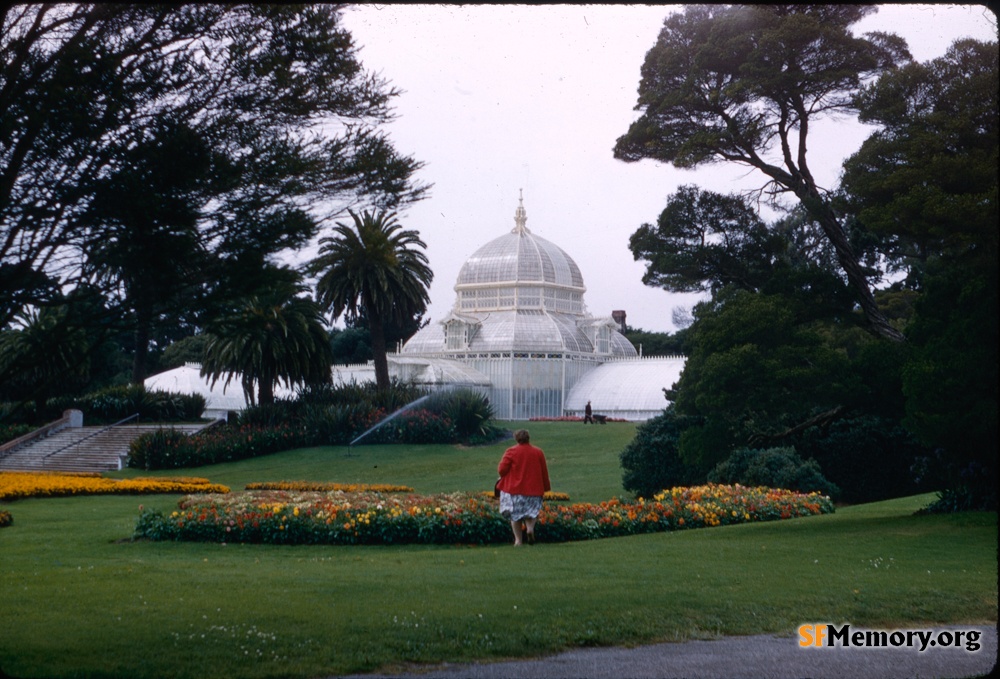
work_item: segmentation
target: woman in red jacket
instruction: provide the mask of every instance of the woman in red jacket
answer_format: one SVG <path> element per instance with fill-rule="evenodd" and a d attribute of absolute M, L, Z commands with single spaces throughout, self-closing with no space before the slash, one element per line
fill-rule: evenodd
<path fill-rule="evenodd" d="M 515 546 L 520 546 L 525 539 L 529 545 L 534 545 L 534 528 L 537 517 L 542 507 L 543 494 L 551 489 L 544 452 L 529 443 L 529 433 L 523 429 L 515 432 L 514 436 L 517 444 L 506 450 L 498 466 L 498 472 L 501 477 L 497 486 L 500 492 L 500 513 L 510 521 L 515 539 Z M 524 536 L 520 524 L 523 519 L 525 525 Z"/>

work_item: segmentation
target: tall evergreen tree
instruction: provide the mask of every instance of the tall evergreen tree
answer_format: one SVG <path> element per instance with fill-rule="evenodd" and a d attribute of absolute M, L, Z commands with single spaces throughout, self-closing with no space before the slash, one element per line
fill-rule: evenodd
<path fill-rule="evenodd" d="M 769 179 L 763 190 L 775 198 L 790 193 L 819 225 L 836 250 L 838 261 L 874 334 L 900 341 L 902 334 L 890 324 L 875 302 L 872 286 L 829 195 L 812 174 L 807 151 L 812 122 L 822 117 L 850 112 L 854 93 L 868 80 L 910 58 L 903 39 L 878 32 L 855 38 L 849 28 L 877 9 L 867 5 L 771 5 L 697 6 L 669 16 L 642 67 L 637 108 L 642 114 L 614 146 L 615 157 L 631 163 L 648 157 L 686 169 L 713 162 L 732 162 L 755 168 Z"/>

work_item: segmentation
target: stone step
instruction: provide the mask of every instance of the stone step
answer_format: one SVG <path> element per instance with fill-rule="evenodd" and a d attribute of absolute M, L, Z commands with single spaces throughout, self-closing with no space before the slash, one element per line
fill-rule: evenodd
<path fill-rule="evenodd" d="M 63 429 L 49 436 L 17 449 L 0 459 L 0 470 L 13 471 L 93 471 L 100 472 L 120 469 L 127 454 L 131 441 L 142 434 L 163 429 L 174 429 L 190 434 L 205 428 L 208 424 L 156 424 L 122 425 L 102 431 L 103 427 L 83 427 Z"/>

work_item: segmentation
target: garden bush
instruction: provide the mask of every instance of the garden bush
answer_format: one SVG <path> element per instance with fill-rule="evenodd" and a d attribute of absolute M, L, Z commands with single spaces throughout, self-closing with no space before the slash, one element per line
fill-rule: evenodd
<path fill-rule="evenodd" d="M 25 424 L 0 424 L 0 444 L 6 443 L 35 430 L 36 426 Z"/>
<path fill-rule="evenodd" d="M 453 442 L 457 438 L 455 429 L 450 419 L 445 415 L 430 410 L 426 408 L 421 408 L 405 411 L 390 424 L 394 439 L 402 443 L 413 444 L 427 444 Z"/>
<path fill-rule="evenodd" d="M 126 463 L 128 467 L 148 470 L 193 467 L 252 458 L 308 445 L 304 429 L 300 426 L 285 425 L 270 427 L 239 426 L 220 424 L 189 436 L 172 429 L 163 429 L 139 436 L 131 442 Z"/>
<path fill-rule="evenodd" d="M 386 413 L 382 408 L 373 409 L 370 404 L 345 404 L 337 405 L 309 404 L 303 408 L 302 424 L 308 444 L 313 446 L 332 445 L 348 445 L 355 438 L 384 417 Z"/>
<path fill-rule="evenodd" d="M 697 472 L 684 463 L 679 454 L 678 442 L 684 421 L 670 407 L 662 414 L 639 425 L 634 438 L 619 455 L 623 472 L 623 488 L 641 497 L 650 497 L 662 489 L 699 483 L 704 480 Z"/>
<path fill-rule="evenodd" d="M 940 479 L 940 471 L 932 463 L 923 474 L 916 474 L 915 465 L 932 457 L 929 450 L 919 444 L 913 436 L 893 420 L 872 416 L 863 416 L 835 421 L 825 428 L 813 427 L 789 441 L 803 458 L 816 460 L 822 469 L 825 477 L 840 488 L 842 501 L 852 503 L 864 503 L 938 490 L 933 482 Z"/>
<path fill-rule="evenodd" d="M 807 493 L 816 492 L 833 497 L 838 495 L 839 489 L 824 477 L 818 464 L 813 460 L 803 460 L 793 448 L 788 447 L 761 449 L 742 448 L 734 451 L 727 460 L 717 465 L 708 475 L 708 480 L 713 483 L 772 487 Z"/>
<path fill-rule="evenodd" d="M 482 393 L 468 389 L 449 389 L 432 395 L 427 404 L 428 410 L 441 413 L 451 421 L 455 435 L 460 442 L 467 443 L 478 441 L 486 441 L 497 438 L 499 430 L 492 424 L 494 413 L 488 398 Z"/>

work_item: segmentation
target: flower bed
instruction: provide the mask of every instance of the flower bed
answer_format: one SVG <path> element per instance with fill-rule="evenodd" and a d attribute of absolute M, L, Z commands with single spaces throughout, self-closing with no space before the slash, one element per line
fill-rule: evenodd
<path fill-rule="evenodd" d="M 280 481 L 282 482 L 262 482 L 250 483 L 245 486 L 245 490 L 272 490 L 328 492 L 333 491 L 356 492 L 363 492 L 367 491 L 384 493 L 405 492 L 413 493 L 413 488 L 407 486 L 386 484 L 348 484 L 329 482 Z"/>
<path fill-rule="evenodd" d="M 177 510 L 168 515 L 147 509 L 141 513 L 134 536 L 148 539 L 288 544 L 493 544 L 511 541 L 509 522 L 500 515 L 496 501 L 479 493 L 460 493 L 429 496 L 336 491 L 326 492 L 255 491 L 222 495 L 202 495 L 182 498 Z M 775 489 L 709 485 L 665 491 L 652 499 L 633 502 L 612 500 L 598 504 L 546 505 L 539 517 L 538 541 L 559 542 L 799 517 L 834 512 L 833 504 L 827 497 Z"/>
<path fill-rule="evenodd" d="M 141 478 L 118 480 L 106 478 L 94 473 L 0 472 L 0 502 L 33 497 L 48 497 L 101 494 L 145 494 L 168 493 L 229 493 L 229 487 L 210 483 L 207 479 L 187 477 L 167 478 Z"/>

